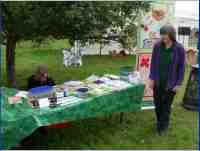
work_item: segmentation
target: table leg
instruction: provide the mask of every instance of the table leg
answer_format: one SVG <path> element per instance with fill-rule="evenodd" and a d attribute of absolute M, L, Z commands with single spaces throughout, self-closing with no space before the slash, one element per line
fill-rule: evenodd
<path fill-rule="evenodd" d="M 108 118 L 110 119 L 108 120 L 112 120 L 112 114 L 110 114 Z"/>
<path fill-rule="evenodd" d="M 124 113 L 122 112 L 120 112 L 119 119 L 120 123 L 124 122 L 123 121 Z"/>
<path fill-rule="evenodd" d="M 112 114 L 107 115 L 105 116 L 105 120 L 104 121 L 108 123 L 111 122 L 112 118 Z"/>

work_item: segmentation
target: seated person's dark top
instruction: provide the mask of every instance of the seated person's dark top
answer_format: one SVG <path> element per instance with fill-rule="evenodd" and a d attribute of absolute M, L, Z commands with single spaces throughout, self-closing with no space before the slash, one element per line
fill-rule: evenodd
<path fill-rule="evenodd" d="M 32 75 L 32 76 L 28 78 L 28 89 L 34 88 L 37 87 L 46 85 L 53 86 L 55 85 L 55 83 L 52 78 L 48 77 L 46 81 L 37 81 L 34 77 L 34 75 Z"/>

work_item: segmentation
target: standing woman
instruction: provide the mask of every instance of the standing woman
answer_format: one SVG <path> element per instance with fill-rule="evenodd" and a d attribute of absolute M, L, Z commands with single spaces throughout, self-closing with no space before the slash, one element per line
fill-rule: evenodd
<path fill-rule="evenodd" d="M 164 25 L 160 30 L 161 40 L 157 42 L 154 46 L 152 55 L 150 71 L 150 76 L 149 74 L 150 81 L 149 85 L 153 92 L 154 101 L 157 120 L 157 130 L 159 135 L 161 135 L 164 131 L 168 129 L 169 126 L 170 116 L 171 105 L 174 97 L 181 85 L 184 77 L 185 63 L 185 51 L 182 45 L 176 41 L 176 32 L 174 27 L 170 25 Z"/>

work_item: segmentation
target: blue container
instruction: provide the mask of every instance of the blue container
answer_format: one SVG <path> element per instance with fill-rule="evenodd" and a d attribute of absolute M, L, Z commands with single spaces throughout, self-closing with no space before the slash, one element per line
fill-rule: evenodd
<path fill-rule="evenodd" d="M 44 86 L 36 87 L 29 90 L 29 95 L 31 96 L 43 94 L 50 93 L 53 91 L 53 87 L 51 86 L 46 85 Z"/>

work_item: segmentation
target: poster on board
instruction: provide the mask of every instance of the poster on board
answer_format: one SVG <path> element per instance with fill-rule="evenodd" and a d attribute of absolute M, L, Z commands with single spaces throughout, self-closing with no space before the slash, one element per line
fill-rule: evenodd
<path fill-rule="evenodd" d="M 150 52 L 142 52 L 137 54 L 137 59 L 136 70 L 139 71 L 140 74 L 142 79 L 145 83 L 145 89 L 144 96 L 143 100 L 147 100 L 152 101 L 153 99 L 153 93 L 151 89 L 149 88 L 148 84 L 150 69 L 151 59 L 152 53 Z"/>
<path fill-rule="evenodd" d="M 139 48 L 143 48 L 144 49 L 148 48 L 152 48 L 156 40 L 157 41 L 160 37 L 160 33 L 159 35 L 160 29 L 161 27 L 166 24 L 172 24 L 173 22 L 174 3 L 172 1 L 171 3 L 167 2 L 160 2 L 159 1 L 151 3 L 151 6 L 150 11 L 144 14 L 141 14 L 140 33 L 139 32 L 140 41 Z"/>

